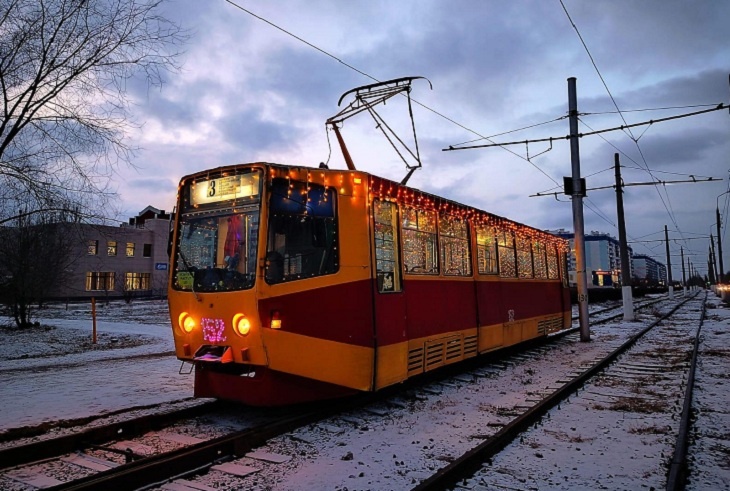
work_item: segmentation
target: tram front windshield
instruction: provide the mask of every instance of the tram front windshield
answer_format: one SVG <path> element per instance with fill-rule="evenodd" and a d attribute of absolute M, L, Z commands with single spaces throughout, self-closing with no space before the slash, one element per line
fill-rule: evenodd
<path fill-rule="evenodd" d="M 200 180 L 185 190 L 178 227 L 173 287 L 177 290 L 199 292 L 216 292 L 252 289 L 255 280 L 260 208 L 259 173 L 248 173 L 222 178 Z M 232 208 L 228 199 L 234 191 L 236 201 L 248 201 Z M 240 198 L 242 191 L 245 197 Z M 235 181 L 233 186 L 229 181 Z M 229 207 L 223 208 L 223 203 Z"/>

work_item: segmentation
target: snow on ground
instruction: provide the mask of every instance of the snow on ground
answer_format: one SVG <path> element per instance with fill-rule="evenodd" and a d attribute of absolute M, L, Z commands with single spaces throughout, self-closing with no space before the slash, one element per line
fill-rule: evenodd
<path fill-rule="evenodd" d="M 40 311 L 40 326 L 22 330 L 0 327 L 0 340 L 6 354 L 0 361 L 0 431 L 62 420 L 81 418 L 149 405 L 181 400 L 192 396 L 193 375 L 179 375 L 180 362 L 175 359 L 166 301 L 136 301 L 129 304 L 119 301 L 97 304 L 97 344 L 92 344 L 91 305 L 52 305 Z M 0 324 L 10 324 L 10 319 L 0 317 Z"/>

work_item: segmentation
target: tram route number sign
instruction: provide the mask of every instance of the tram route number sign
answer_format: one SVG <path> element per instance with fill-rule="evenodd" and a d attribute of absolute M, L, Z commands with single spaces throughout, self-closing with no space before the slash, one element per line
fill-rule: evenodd
<path fill-rule="evenodd" d="M 191 197 L 192 205 L 198 205 L 255 196 L 259 194 L 259 173 L 255 172 L 251 173 L 229 176 L 213 179 L 209 179 L 193 183 Z"/>

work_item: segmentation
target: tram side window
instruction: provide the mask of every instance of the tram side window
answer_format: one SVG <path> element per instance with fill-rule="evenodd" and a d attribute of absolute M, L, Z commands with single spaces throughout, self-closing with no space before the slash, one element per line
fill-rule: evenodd
<path fill-rule="evenodd" d="M 401 291 L 401 281 L 397 233 L 397 205 L 391 202 L 374 200 L 373 212 L 374 216 L 375 251 L 377 283 L 379 292 L 394 292 Z"/>
<path fill-rule="evenodd" d="M 559 279 L 558 253 L 557 248 L 553 245 L 547 246 L 547 257 L 548 279 Z"/>
<path fill-rule="evenodd" d="M 465 220 L 461 220 L 447 215 L 441 215 L 439 218 L 439 236 L 442 268 L 445 275 L 454 276 L 471 276 L 471 259 L 469 245 L 468 224 Z"/>
<path fill-rule="evenodd" d="M 544 245 L 537 241 L 532 241 L 533 254 L 533 258 L 534 272 L 535 278 L 542 279 L 547 279 L 546 249 Z"/>
<path fill-rule="evenodd" d="M 271 186 L 269 220 L 265 277 L 267 282 L 271 284 L 335 273 L 338 269 L 338 243 L 336 219 L 336 195 L 332 189 L 327 189 L 321 185 L 278 178 L 273 180 Z"/>
<path fill-rule="evenodd" d="M 517 277 L 515 257 L 515 247 L 514 238 L 511 232 L 503 231 L 499 231 L 497 236 L 498 238 L 498 252 L 500 276 L 513 278 Z"/>
<path fill-rule="evenodd" d="M 478 272 L 481 274 L 498 274 L 497 263 L 497 254 L 496 237 L 494 228 L 481 225 L 476 225 L 477 247 L 477 252 Z"/>
<path fill-rule="evenodd" d="M 567 270 L 567 261 L 568 263 L 567 253 L 559 253 L 559 259 L 558 261 L 560 269 L 560 276 L 562 280 L 564 288 L 566 288 L 569 286 L 569 282 Z"/>
<path fill-rule="evenodd" d="M 436 226 L 436 212 L 421 210 L 410 207 L 404 207 L 402 211 L 402 242 L 405 271 L 411 274 L 439 274 Z"/>
<path fill-rule="evenodd" d="M 533 266 L 532 259 L 531 242 L 529 239 L 518 236 L 516 241 L 517 243 L 517 252 L 518 274 L 520 278 L 533 278 Z"/>

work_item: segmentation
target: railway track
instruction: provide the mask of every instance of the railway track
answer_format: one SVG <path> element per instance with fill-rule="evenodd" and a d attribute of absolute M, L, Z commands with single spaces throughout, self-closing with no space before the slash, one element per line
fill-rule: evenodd
<path fill-rule="evenodd" d="M 280 474 L 275 467 L 287 466 L 293 454 L 321 453 L 315 449 L 318 440 L 324 440 L 326 446 L 352 432 L 367 436 L 386 419 L 395 418 L 404 413 L 415 414 L 430 401 L 440 399 L 447 393 L 469 386 L 480 386 L 480 382 L 497 380 L 516 367 L 538 363 L 537 360 L 554 357 L 555 353 L 571 343 L 570 336 L 575 337 L 575 328 L 553 337 L 546 343 L 535 343 L 526 351 L 512 351 L 476 363 L 467 370 L 447 371 L 433 378 L 406 384 L 402 390 L 386 391 L 373 397 L 365 397 L 311 408 L 298 414 L 285 414 L 203 442 L 179 437 L 176 449 L 155 455 L 145 455 L 144 436 L 151 427 L 162 426 L 162 419 L 152 423 L 127 423 L 122 432 L 125 442 L 112 442 L 119 437 L 119 428 L 110 427 L 98 431 L 96 436 L 87 435 L 64 441 L 50 441 L 31 448 L 4 449 L 0 455 L 1 466 L 14 468 L 2 472 L 0 483 L 4 488 L 7 482 L 26 484 L 11 488 L 20 490 L 48 486 L 52 489 L 136 489 L 159 485 L 174 479 L 176 489 L 184 489 L 191 483 L 186 478 L 209 471 L 210 479 L 232 483 L 228 489 L 250 485 L 258 480 L 266 483 L 270 480 L 262 470 L 271 469 L 270 475 Z M 503 427 L 533 401 L 539 391 L 528 390 L 536 384 L 529 381 L 522 405 L 496 405 L 492 409 L 496 416 L 491 429 Z M 108 455 L 109 451 L 118 453 L 114 465 L 105 469 L 93 463 L 95 454 Z M 64 474 L 53 466 L 83 467 L 83 472 Z M 345 463 L 354 459 L 353 455 L 345 452 L 337 458 Z M 531 377 L 537 374 L 528 365 L 523 376 Z M 73 480 L 61 483 L 53 474 L 62 475 L 64 481 L 70 476 Z M 600 312 L 602 318 L 611 319 L 610 312 Z M 418 479 L 411 476 L 411 483 L 424 479 L 422 471 Z M 644 307 L 654 305 L 658 300 L 643 303 Z M 354 477 L 365 477 L 365 471 L 359 471 Z M 433 443 L 422 445 L 426 449 L 434 447 Z M 336 441 L 335 447 L 349 446 Z M 37 463 L 27 465 L 31 459 Z"/>
<path fill-rule="evenodd" d="M 618 348 L 573 377 L 497 433 L 417 485 L 413 490 L 454 489 L 521 489 L 567 488 L 614 489 L 658 488 L 655 483 L 664 484 L 668 490 L 683 489 L 688 432 L 697 349 L 704 313 L 704 298 L 698 310 L 693 296 L 629 339 Z M 622 468 L 611 466 L 611 455 L 621 451 L 630 453 L 637 465 L 626 469 L 627 458 L 620 458 Z M 663 442 L 663 450 L 641 448 L 648 440 Z M 594 472 L 577 472 L 580 466 L 591 466 Z M 566 446 L 571 452 L 551 453 L 558 447 L 564 450 Z M 516 459 L 527 465 L 514 466 Z"/>

